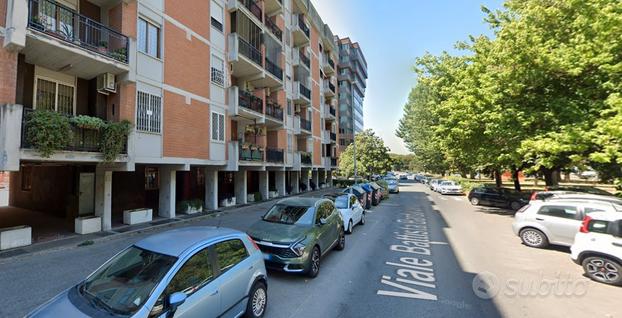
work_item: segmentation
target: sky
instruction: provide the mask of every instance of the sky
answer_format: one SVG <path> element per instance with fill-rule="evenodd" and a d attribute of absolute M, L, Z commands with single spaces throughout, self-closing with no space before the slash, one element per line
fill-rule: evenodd
<path fill-rule="evenodd" d="M 427 52 L 438 54 L 444 51 L 456 54 L 464 54 L 453 47 L 457 41 L 467 40 L 469 35 L 492 34 L 483 20 L 484 16 L 480 9 L 482 5 L 494 10 L 502 7 L 503 0 L 391 0 L 387 1 L 369 0 L 311 0 L 323 21 L 329 25 L 333 33 L 341 37 L 349 37 L 360 44 L 368 65 L 368 76 L 366 93 L 364 103 L 364 127 L 373 129 L 384 141 L 393 153 L 408 153 L 401 139 L 394 135 L 410 91 L 416 82 L 412 67 L 416 59 Z"/>

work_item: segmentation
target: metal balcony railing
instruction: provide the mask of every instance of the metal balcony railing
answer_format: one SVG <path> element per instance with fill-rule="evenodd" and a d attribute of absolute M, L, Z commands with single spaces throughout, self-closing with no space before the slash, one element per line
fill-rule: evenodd
<path fill-rule="evenodd" d="M 240 145 L 239 156 L 239 160 L 248 161 L 255 161 L 259 162 L 264 161 L 264 150 L 258 147 L 259 146 L 246 144 L 244 145 Z"/>
<path fill-rule="evenodd" d="M 263 100 L 260 98 L 256 96 L 251 92 L 243 90 L 239 90 L 239 106 L 252 110 L 259 113 L 263 113 Z"/>
<path fill-rule="evenodd" d="M 330 67 L 334 69 L 335 67 L 334 61 L 329 57 L 327 59 L 328 61 L 328 65 L 329 63 Z"/>
<path fill-rule="evenodd" d="M 310 68 L 310 59 L 305 55 L 301 52 L 299 50 L 299 53 L 300 59 L 307 68 Z"/>
<path fill-rule="evenodd" d="M 102 152 L 101 148 L 102 136 L 101 131 L 97 129 L 92 129 L 79 127 L 71 123 L 71 142 L 61 150 L 69 151 L 88 152 L 96 152 L 94 153 Z M 28 149 L 33 148 L 33 145 L 28 141 L 27 134 L 29 127 L 28 120 L 34 111 L 31 109 L 24 108 L 23 110 L 21 136 L 21 148 Z M 124 147 L 123 154 L 127 154 L 127 140 Z"/>
<path fill-rule="evenodd" d="M 299 84 L 300 92 L 301 94 L 308 99 L 311 99 L 311 91 L 301 83 Z"/>
<path fill-rule="evenodd" d="M 265 114 L 280 121 L 283 121 L 284 115 L 284 114 L 283 110 L 281 106 L 275 103 L 268 101 L 266 104 L 266 110 Z"/>
<path fill-rule="evenodd" d="M 253 0 L 237 0 L 239 1 L 255 16 L 261 21 L 262 21 L 262 15 L 263 15 L 261 7 Z"/>
<path fill-rule="evenodd" d="M 310 37 L 310 30 L 309 28 L 304 21 L 304 17 L 301 13 L 299 16 L 298 14 L 298 24 L 300 28 L 305 34 L 308 37 Z"/>
<path fill-rule="evenodd" d="M 329 106 L 329 112 L 332 116 L 336 116 L 336 112 L 335 108 L 331 106 L 330 108 Z"/>
<path fill-rule="evenodd" d="M 282 41 L 283 32 L 273 20 L 269 18 L 266 18 L 265 24 L 271 32 L 273 34 L 281 41 Z"/>
<path fill-rule="evenodd" d="M 129 42 L 128 37 L 100 23 L 80 14 L 69 8 L 52 0 L 28 0 L 28 7 L 29 11 L 28 20 L 28 24 L 29 28 L 42 32 L 69 43 L 77 45 L 85 49 L 98 53 L 116 60 L 123 63 L 128 63 Z"/>
<path fill-rule="evenodd" d="M 283 163 L 284 161 L 284 153 L 283 149 L 273 148 L 267 148 L 266 151 L 266 160 L 267 162 L 276 163 Z"/>
<path fill-rule="evenodd" d="M 311 121 L 303 118 L 300 118 L 300 125 L 301 129 L 308 130 L 306 131 L 311 131 L 312 128 L 310 127 L 312 126 Z"/>
<path fill-rule="evenodd" d="M 332 141 L 336 141 L 336 134 L 332 132 L 330 134 L 330 138 Z"/>
<path fill-rule="evenodd" d="M 266 58 L 265 62 L 265 66 L 266 70 L 282 81 L 283 77 L 283 70 L 275 63 Z"/>
<path fill-rule="evenodd" d="M 307 165 L 311 165 L 312 163 L 312 157 L 311 153 L 306 152 L 302 152 L 300 153 L 301 157 L 301 163 Z"/>
<path fill-rule="evenodd" d="M 254 62 L 259 65 L 262 65 L 262 62 L 263 56 L 261 52 L 258 48 L 256 48 L 249 43 L 241 37 L 238 36 L 239 41 L 239 52 Z"/>

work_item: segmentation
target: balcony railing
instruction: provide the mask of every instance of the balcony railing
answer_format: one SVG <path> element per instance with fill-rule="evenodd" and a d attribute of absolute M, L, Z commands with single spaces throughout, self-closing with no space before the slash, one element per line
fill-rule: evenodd
<path fill-rule="evenodd" d="M 280 121 L 283 121 L 284 112 L 281 106 L 275 103 L 271 102 L 268 101 L 266 105 L 266 110 L 265 114 Z"/>
<path fill-rule="evenodd" d="M 300 92 L 301 94 L 308 99 L 311 99 L 311 91 L 301 83 L 299 84 Z"/>
<path fill-rule="evenodd" d="M 254 161 L 259 162 L 264 161 L 264 150 L 256 145 L 244 144 L 245 145 L 240 145 L 239 158 L 239 160 L 248 161 Z"/>
<path fill-rule="evenodd" d="M 262 61 L 263 57 L 261 51 L 250 44 L 247 41 L 240 37 L 238 37 L 239 41 L 239 51 L 240 53 L 259 65 L 262 65 Z"/>
<path fill-rule="evenodd" d="M 29 28 L 43 32 L 61 40 L 74 44 L 86 49 L 114 59 L 123 63 L 128 63 L 129 42 L 128 37 L 114 30 L 107 27 L 100 23 L 78 13 L 71 9 L 51 0 L 28 0 L 29 10 L 28 23 Z"/>
<path fill-rule="evenodd" d="M 335 85 L 329 82 L 328 85 L 329 89 L 334 93 L 335 93 Z"/>
<path fill-rule="evenodd" d="M 300 125 L 301 129 L 308 130 L 306 131 L 311 131 L 312 128 L 310 127 L 312 126 L 311 121 L 303 118 L 301 118 L 300 121 Z"/>
<path fill-rule="evenodd" d="M 267 162 L 276 163 L 283 163 L 284 161 L 284 152 L 282 149 L 272 148 L 267 148 L 266 151 L 266 160 Z"/>
<path fill-rule="evenodd" d="M 243 90 L 239 90 L 239 106 L 252 110 L 259 113 L 263 113 L 263 100 L 260 98 L 256 96 L 251 92 Z"/>
<path fill-rule="evenodd" d="M 283 70 L 277 65 L 266 58 L 265 62 L 265 66 L 266 70 L 282 81 L 283 77 Z"/>
<path fill-rule="evenodd" d="M 61 150 L 69 151 L 88 152 L 103 152 L 101 148 L 102 136 L 100 130 L 79 127 L 71 123 L 71 142 Z M 29 127 L 28 120 L 33 110 L 24 108 L 23 110 L 21 138 L 21 148 L 28 149 L 33 148 L 33 145 L 28 141 L 27 134 Z M 127 140 L 125 146 L 122 152 L 123 154 L 127 154 Z"/>
<path fill-rule="evenodd" d="M 313 156 L 311 156 L 311 154 L 307 152 L 301 151 L 300 154 L 300 161 L 302 164 L 309 165 L 313 164 Z"/>
<path fill-rule="evenodd" d="M 304 17 L 301 13 L 299 16 L 298 14 L 298 24 L 300 28 L 305 34 L 308 37 L 310 37 L 310 30 L 309 28 L 304 21 Z"/>
<path fill-rule="evenodd" d="M 239 0 L 249 11 L 261 21 L 262 21 L 262 10 L 260 6 L 253 0 Z"/>
<path fill-rule="evenodd" d="M 272 34 L 274 34 L 281 42 L 282 40 L 282 38 L 283 32 L 273 20 L 267 17 L 265 23 L 267 27 L 268 27 Z"/>
<path fill-rule="evenodd" d="M 328 61 L 328 63 L 334 70 L 335 66 L 334 61 L 329 57 L 327 59 Z"/>
<path fill-rule="evenodd" d="M 331 163 L 331 167 L 336 167 L 337 165 L 337 158 L 332 158 L 330 159 Z"/>
<path fill-rule="evenodd" d="M 332 132 L 330 134 L 330 138 L 332 141 L 336 141 L 336 134 Z"/>
<path fill-rule="evenodd" d="M 301 52 L 299 52 L 300 59 L 304 64 L 307 68 L 310 68 L 310 59 L 305 55 Z"/>
<path fill-rule="evenodd" d="M 332 116 L 336 116 L 336 112 L 335 108 L 331 106 L 330 108 L 329 106 L 329 112 Z"/>

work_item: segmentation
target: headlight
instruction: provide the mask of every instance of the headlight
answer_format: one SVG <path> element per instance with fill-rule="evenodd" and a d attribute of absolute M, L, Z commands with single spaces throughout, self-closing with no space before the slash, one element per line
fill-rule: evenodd
<path fill-rule="evenodd" d="M 291 248 L 297 256 L 301 256 L 305 253 L 304 252 L 306 245 L 303 243 L 306 238 L 306 237 L 302 239 L 293 244 Z"/>

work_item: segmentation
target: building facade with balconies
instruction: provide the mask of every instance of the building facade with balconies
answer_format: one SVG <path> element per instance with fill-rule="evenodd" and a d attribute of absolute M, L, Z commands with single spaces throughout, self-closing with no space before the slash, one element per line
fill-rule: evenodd
<path fill-rule="evenodd" d="M 339 147 L 343 149 L 353 142 L 354 135 L 363 131 L 364 127 L 363 114 L 363 102 L 365 94 L 367 76 L 367 63 L 361 48 L 357 42 L 352 42 L 349 37 L 343 38 L 335 37 L 334 39 L 339 51 L 339 62 L 337 68 L 338 87 L 340 92 L 338 109 L 339 117 Z"/>
<path fill-rule="evenodd" d="M 34 211 L 42 217 L 59 220 L 59 232 L 71 232 L 84 222 L 95 219 L 100 231 L 125 226 L 135 213 L 143 215 L 139 220 L 157 222 L 195 211 L 191 206 L 209 210 L 289 194 L 331 183 L 331 174 L 336 165 L 339 124 L 337 68 L 338 50 L 329 27 L 324 24 L 309 0 L 189 0 L 181 6 L 170 0 L 6 0 L 6 6 L 0 6 L 0 119 L 0 171 L 10 171 L 10 205 L 17 209 Z M 54 142 L 54 135 L 67 139 L 62 145 Z M 60 126 L 46 125 L 48 118 L 60 122 Z M 124 135 L 122 127 L 127 121 L 131 128 Z M 0 219 L 0 228 L 12 226 Z"/>

